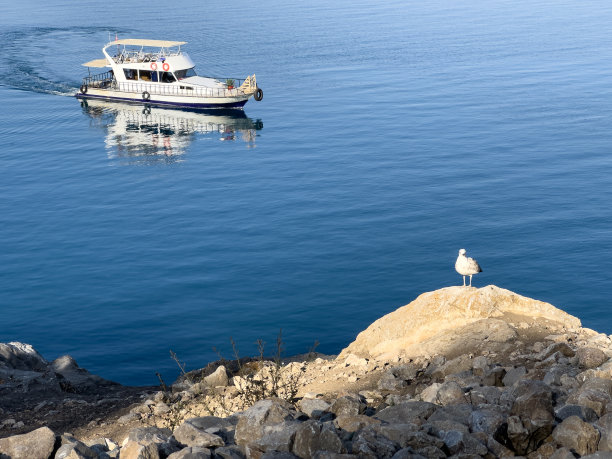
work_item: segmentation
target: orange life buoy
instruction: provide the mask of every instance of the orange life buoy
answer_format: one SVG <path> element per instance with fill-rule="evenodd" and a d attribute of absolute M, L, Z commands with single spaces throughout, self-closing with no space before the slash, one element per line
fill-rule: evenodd
<path fill-rule="evenodd" d="M 153 71 L 157 70 L 157 64 L 154 62 L 152 62 L 150 66 L 150 67 Z"/>
<path fill-rule="evenodd" d="M 168 63 L 164 63 L 163 66 L 162 65 L 164 71 L 169 71 L 170 67 Z"/>

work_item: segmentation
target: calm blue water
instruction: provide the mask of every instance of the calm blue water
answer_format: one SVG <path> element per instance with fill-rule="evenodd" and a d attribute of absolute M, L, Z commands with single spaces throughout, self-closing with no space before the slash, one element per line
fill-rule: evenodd
<path fill-rule="evenodd" d="M 378 6 L 366 1 L 208 2 L 126 2 L 47 2 L 29 0 L 0 5 L 0 40 L 4 46 L 0 77 L 0 342 L 15 340 L 31 343 L 49 359 L 68 353 L 91 372 L 128 384 L 154 384 L 157 370 L 170 382 L 178 373 L 168 351 L 173 349 L 191 370 L 217 358 L 214 348 L 231 358 L 230 337 L 236 339 L 241 355 L 254 354 L 256 338 L 272 344 L 282 327 L 287 354 L 306 352 L 317 339 L 320 352 L 337 353 L 371 322 L 425 292 L 462 282 L 453 267 L 459 247 L 478 259 L 485 272 L 473 278 L 476 286 L 493 284 L 552 303 L 581 318 L 586 326 L 611 334 L 612 205 L 612 42 L 609 35 L 612 7 L 608 1 L 390 1 Z M 243 118 L 158 110 L 146 117 L 136 108 L 122 105 L 82 106 L 72 95 L 87 72 L 79 63 L 98 57 L 111 32 L 111 36 L 184 40 L 201 74 L 241 77 L 254 72 L 264 92 L 264 101 L 247 103 Z"/>

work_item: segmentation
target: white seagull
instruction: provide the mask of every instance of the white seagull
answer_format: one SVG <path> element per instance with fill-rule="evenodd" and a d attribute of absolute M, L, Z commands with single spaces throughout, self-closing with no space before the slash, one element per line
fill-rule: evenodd
<path fill-rule="evenodd" d="M 455 264 L 455 268 L 458 273 L 463 276 L 463 286 L 466 286 L 465 280 L 465 276 L 469 275 L 470 279 L 470 283 L 469 285 L 471 288 L 472 276 L 473 275 L 483 271 L 482 270 L 477 261 L 470 257 L 466 257 L 466 249 L 460 249 L 458 257 Z"/>

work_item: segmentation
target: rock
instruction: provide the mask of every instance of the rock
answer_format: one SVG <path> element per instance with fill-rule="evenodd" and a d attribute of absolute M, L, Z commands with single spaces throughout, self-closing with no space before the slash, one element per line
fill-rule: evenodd
<path fill-rule="evenodd" d="M 595 427 L 599 430 L 600 434 L 600 439 L 598 447 L 599 451 L 612 451 L 612 413 L 608 413 L 599 418 L 595 423 Z"/>
<path fill-rule="evenodd" d="M 320 399 L 307 399 L 305 398 L 299 401 L 299 407 L 305 414 L 311 418 L 317 419 L 321 417 L 324 413 L 328 411 L 331 405 L 325 401 Z"/>
<path fill-rule="evenodd" d="M 555 441 L 559 444 L 577 452 L 581 456 L 593 453 L 597 450 L 597 446 L 600 436 L 599 432 L 594 427 L 580 419 L 578 416 L 570 416 L 555 428 L 552 435 Z"/>
<path fill-rule="evenodd" d="M 506 369 L 502 367 L 496 366 L 491 368 L 486 371 L 483 377 L 483 384 L 486 386 L 504 387 L 503 380 L 506 374 Z"/>
<path fill-rule="evenodd" d="M 484 376 L 486 370 L 488 369 L 489 365 L 489 361 L 487 357 L 483 356 L 476 356 L 472 361 L 472 366 L 473 374 L 479 376 Z"/>
<path fill-rule="evenodd" d="M 133 413 L 128 413 L 128 414 L 121 416 L 117 421 L 118 424 L 123 425 L 131 423 L 133 421 L 139 420 L 141 416 L 139 415 L 141 414 Z"/>
<path fill-rule="evenodd" d="M 240 447 L 233 445 L 222 447 L 215 449 L 215 459 L 244 459 L 245 455 Z"/>
<path fill-rule="evenodd" d="M 557 449 L 549 459 L 575 459 L 576 457 L 568 448 L 564 447 Z"/>
<path fill-rule="evenodd" d="M 134 441 L 128 441 L 121 449 L 120 455 L 121 459 L 160 459 L 160 456 L 157 447 L 155 443 L 142 444 Z"/>
<path fill-rule="evenodd" d="M 226 443 L 234 443 L 234 438 L 235 428 L 238 421 L 237 415 L 223 418 L 214 416 L 207 416 L 191 418 L 186 421 L 200 430 L 220 436 L 224 441 Z"/>
<path fill-rule="evenodd" d="M 438 407 L 435 411 L 428 419 L 428 423 L 443 421 L 452 421 L 467 426 L 469 417 L 474 408 L 471 404 L 466 404 Z"/>
<path fill-rule="evenodd" d="M 410 447 L 415 451 L 419 451 L 428 446 L 434 446 L 441 449 L 444 445 L 443 441 L 423 431 L 420 431 L 418 426 L 414 424 L 392 424 L 388 425 L 384 424 L 377 428 L 377 429 L 382 435 L 398 444 L 400 448 Z"/>
<path fill-rule="evenodd" d="M 420 397 L 421 400 L 430 403 L 436 403 L 439 389 L 443 385 L 440 383 L 433 383 L 427 387 L 421 392 Z"/>
<path fill-rule="evenodd" d="M 163 429 L 156 427 L 138 427 L 130 430 L 127 436 L 122 443 L 125 444 L 129 441 L 139 442 L 144 444 L 149 443 L 156 443 L 160 444 L 168 441 L 172 433 L 169 429 Z"/>
<path fill-rule="evenodd" d="M 422 294 L 411 303 L 377 320 L 358 335 L 356 340 L 341 352 L 339 360 L 351 354 L 367 358 L 377 358 L 402 354 L 407 356 L 424 354 L 425 342 L 428 353 L 438 353 L 437 349 L 450 349 L 451 345 L 447 338 L 457 336 L 449 332 L 482 320 L 481 333 L 471 335 L 479 338 L 481 342 L 470 341 L 475 347 L 484 348 L 494 342 L 504 344 L 516 334 L 504 320 L 495 320 L 507 314 L 517 314 L 557 322 L 560 326 L 577 328 L 581 326 L 579 320 L 547 303 L 520 296 L 507 290 L 492 285 L 478 289 L 466 289 L 462 287 L 450 287 Z M 451 347 L 465 349 L 461 342 L 455 342 Z M 462 330 L 466 335 L 470 336 L 470 328 Z"/>
<path fill-rule="evenodd" d="M 397 377 L 391 369 L 384 373 L 378 381 L 377 386 L 379 390 L 395 391 L 407 386 L 407 382 L 402 379 Z"/>
<path fill-rule="evenodd" d="M 374 417 L 383 421 L 394 424 L 400 424 L 409 422 L 414 424 L 421 425 L 433 414 L 436 409 L 436 405 L 428 402 L 416 401 L 409 401 L 397 405 L 388 407 L 375 414 Z"/>
<path fill-rule="evenodd" d="M 459 384 L 453 381 L 449 381 L 442 384 L 438 391 L 437 396 L 437 401 L 442 405 L 448 405 L 463 404 L 467 402 L 464 391 Z"/>
<path fill-rule="evenodd" d="M 12 459 L 45 459 L 49 458 L 54 449 L 55 441 L 55 435 L 48 427 L 42 427 L 31 432 L 0 439 L 0 456 L 5 455 Z M 11 344 L 21 344 L 19 343 L 8 343 Z"/>
<path fill-rule="evenodd" d="M 446 447 L 451 455 L 461 454 L 481 456 L 484 456 L 488 451 L 487 447 L 485 446 L 468 433 L 466 433 L 454 430 L 446 432 L 442 438 Z"/>
<path fill-rule="evenodd" d="M 348 354 L 345 359 L 344 364 L 347 366 L 352 366 L 363 367 L 367 366 L 369 360 L 352 354 Z"/>
<path fill-rule="evenodd" d="M 294 459 L 297 457 L 291 453 L 284 451 L 271 451 L 265 453 L 260 456 L 260 459 Z"/>
<path fill-rule="evenodd" d="M 481 404 L 488 404 L 495 405 L 499 404 L 501 395 L 501 391 L 499 387 L 491 386 L 484 386 L 480 387 L 475 387 L 467 394 L 467 398 L 473 406 L 477 406 Z"/>
<path fill-rule="evenodd" d="M 168 456 L 167 459 L 211 459 L 212 455 L 211 450 L 201 447 L 193 446 L 195 447 L 186 447 L 179 451 L 173 453 Z"/>
<path fill-rule="evenodd" d="M 500 409 L 492 407 L 483 407 L 483 408 L 473 411 L 470 415 L 468 419 L 469 426 L 472 432 L 483 432 L 490 436 L 493 436 L 503 424 L 506 420 L 506 416 Z"/>
<path fill-rule="evenodd" d="M 577 416 L 584 421 L 591 423 L 597 421 L 598 417 L 596 413 L 590 408 L 584 406 L 568 404 L 560 408 L 555 411 L 555 415 L 558 420 L 562 421 L 571 416 Z"/>
<path fill-rule="evenodd" d="M 202 379 L 202 383 L 206 386 L 213 388 L 219 386 L 228 386 L 229 380 L 226 369 L 223 365 L 220 365 L 213 373 L 207 376 Z"/>
<path fill-rule="evenodd" d="M 290 452 L 295 438 L 295 434 L 301 423 L 293 421 L 286 422 L 272 425 L 267 425 L 263 427 L 263 433 L 260 438 L 259 438 L 248 443 L 248 448 L 262 452 L 268 452 L 272 451 L 283 452 Z"/>
<path fill-rule="evenodd" d="M 329 411 L 332 412 L 337 416 L 354 416 L 363 413 L 365 409 L 365 404 L 363 403 L 358 395 L 347 395 L 338 398 L 330 405 Z"/>
<path fill-rule="evenodd" d="M 566 357 L 573 357 L 575 354 L 574 350 L 567 344 L 563 342 L 557 342 L 552 344 L 538 354 L 536 354 L 535 359 L 539 361 L 543 361 L 555 354 L 558 353 Z"/>
<path fill-rule="evenodd" d="M 33 371 L 46 371 L 48 363 L 31 345 L 18 342 L 11 342 L 7 343 L 0 343 L 0 366 L 5 366 L 11 369 Z"/>
<path fill-rule="evenodd" d="M 455 374 L 471 370 L 473 365 L 472 359 L 468 354 L 463 354 L 455 358 L 445 362 L 440 368 L 440 373 L 445 377 L 452 374 Z"/>
<path fill-rule="evenodd" d="M 515 368 L 507 369 L 505 375 L 502 380 L 504 386 L 508 387 L 512 386 L 520 380 L 526 375 L 527 371 L 524 366 L 520 366 Z"/>
<path fill-rule="evenodd" d="M 100 386 L 110 386 L 119 384 L 104 379 L 97 375 L 93 375 L 86 370 L 78 366 L 76 362 L 71 356 L 65 355 L 55 360 L 49 365 L 58 377 L 60 384 L 70 387 L 70 390 L 79 393 L 88 393 Z"/>
<path fill-rule="evenodd" d="M 598 367 L 607 361 L 608 361 L 608 357 L 601 349 L 590 347 L 582 347 L 577 350 L 576 355 L 578 358 L 578 363 L 581 368 L 592 369 Z"/>
<path fill-rule="evenodd" d="M 292 451 L 297 456 L 303 458 L 308 458 L 313 457 L 314 453 L 318 451 L 325 451 L 339 454 L 345 452 L 345 448 L 337 434 L 329 425 L 325 425 L 315 420 L 311 420 L 305 422 L 299 426 L 295 433 L 294 441 Z"/>
<path fill-rule="evenodd" d="M 347 432 L 355 432 L 364 428 L 365 427 L 373 425 L 379 425 L 381 421 L 365 415 L 356 415 L 352 416 L 340 416 L 336 418 L 335 422 L 338 427 L 339 428 Z"/>
<path fill-rule="evenodd" d="M 612 380 L 597 378 L 593 378 L 584 382 L 584 384 L 570 395 L 567 400 L 567 404 L 577 404 L 591 408 L 599 417 L 604 413 L 606 405 L 612 400 Z"/>
<path fill-rule="evenodd" d="M 237 445 L 246 445 L 261 438 L 264 433 L 264 426 L 278 424 L 288 420 L 293 420 L 294 416 L 294 411 L 289 403 L 276 399 L 260 400 L 243 413 L 238 414 L 238 421 L 235 433 L 235 440 Z"/>
<path fill-rule="evenodd" d="M 97 450 L 86 445 L 70 435 L 65 434 L 60 437 L 61 445 L 54 457 L 56 459 L 97 459 L 100 455 Z M 106 450 L 106 444 L 102 449 L 105 453 Z"/>
<path fill-rule="evenodd" d="M 511 415 L 508 419 L 508 438 L 514 449 L 519 455 L 524 455 L 537 449 L 544 440 L 552 432 L 554 421 L 554 414 L 552 402 L 552 392 L 550 387 L 539 381 L 524 380 L 517 383 L 513 391 L 514 401 L 511 408 Z"/>
<path fill-rule="evenodd" d="M 356 433 L 352 442 L 352 453 L 362 458 L 391 458 L 399 448 L 399 445 L 369 427 Z"/>
<path fill-rule="evenodd" d="M 174 432 L 173 435 L 177 442 L 186 446 L 208 448 L 223 446 L 225 445 L 224 440 L 219 436 L 205 431 L 199 428 L 188 420 L 180 425 Z"/>

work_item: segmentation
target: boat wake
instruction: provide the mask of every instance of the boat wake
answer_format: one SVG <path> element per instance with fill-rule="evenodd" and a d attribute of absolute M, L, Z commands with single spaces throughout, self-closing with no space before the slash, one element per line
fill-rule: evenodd
<path fill-rule="evenodd" d="M 0 40 L 6 44 L 4 50 L 6 54 L 0 72 L 0 86 L 26 91 L 65 96 L 73 96 L 78 89 L 81 77 L 86 75 L 86 69 L 79 64 L 89 59 L 91 55 L 99 51 L 98 43 L 90 38 L 94 35 L 103 36 L 107 34 L 108 28 L 62 28 L 45 27 L 4 31 L 0 32 Z M 83 46 L 84 43 L 91 43 L 91 46 Z"/>

